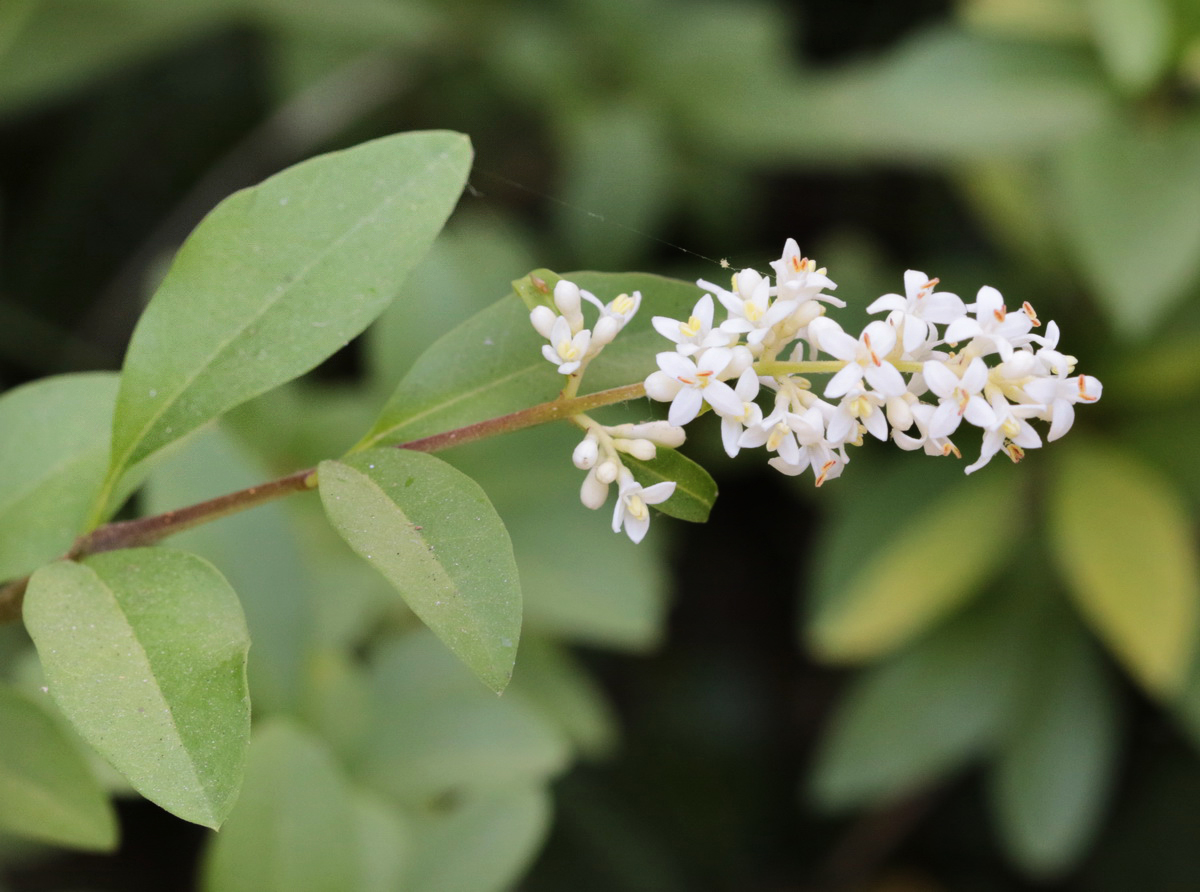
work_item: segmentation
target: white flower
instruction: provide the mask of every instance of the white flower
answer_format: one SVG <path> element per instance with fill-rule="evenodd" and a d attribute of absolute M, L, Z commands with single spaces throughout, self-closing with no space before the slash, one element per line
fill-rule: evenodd
<path fill-rule="evenodd" d="M 582 291 L 583 296 L 591 299 L 599 306 L 601 311 L 599 319 L 593 328 L 592 344 L 590 350 L 594 356 L 601 348 L 611 342 L 630 320 L 640 307 L 641 293 L 636 290 L 632 295 L 622 293 L 606 305 L 602 305 L 588 294 Z"/>
<path fill-rule="evenodd" d="M 770 279 L 762 276 L 752 269 L 744 269 L 733 277 L 734 291 L 729 291 L 702 280 L 697 284 L 714 292 L 728 312 L 728 318 L 719 326 L 722 331 L 733 334 L 746 334 L 748 344 L 760 345 L 774 325 L 784 321 L 798 306 L 798 301 L 778 299 L 772 302 Z"/>
<path fill-rule="evenodd" d="M 571 374 L 579 368 L 587 354 L 591 336 L 591 332 L 584 328 L 573 334 L 567 316 L 558 316 L 554 323 L 549 336 L 550 343 L 542 347 L 543 356 L 549 361 L 557 365 L 559 374 Z"/>
<path fill-rule="evenodd" d="M 736 339 L 736 334 L 719 329 L 713 330 L 714 303 L 712 295 L 706 293 L 697 303 L 692 313 L 686 322 L 662 316 L 652 317 L 652 326 L 663 336 L 677 344 L 677 352 L 685 356 L 690 356 L 706 348 L 713 346 L 727 346 Z"/>
<path fill-rule="evenodd" d="M 843 397 L 841 401 L 831 414 L 827 427 L 827 438 L 834 443 L 843 443 L 858 439 L 859 422 L 874 436 L 881 441 L 888 439 L 888 423 L 883 410 L 885 399 L 879 394 L 856 386 Z M 895 396 L 888 398 L 889 403 L 900 398 Z"/>
<path fill-rule="evenodd" d="M 907 451 L 923 449 L 926 454 L 936 456 L 946 456 L 953 454 L 957 457 L 961 457 L 961 453 L 947 436 L 931 436 L 930 431 L 930 422 L 937 407 L 924 403 L 917 403 L 911 407 L 912 418 L 920 435 L 915 437 L 893 427 L 892 438 L 900 448 Z"/>
<path fill-rule="evenodd" d="M 1025 419 L 1040 413 L 1045 407 L 1038 405 L 1011 405 L 997 392 L 988 399 L 997 421 L 995 425 L 985 430 L 979 459 L 965 468 L 965 473 L 970 474 L 986 465 L 1001 448 L 1005 448 L 1014 463 L 1022 457 L 1025 449 L 1041 447 L 1041 439 L 1037 432 Z"/>
<path fill-rule="evenodd" d="M 905 295 L 891 293 L 883 295 L 868 306 L 867 312 L 872 314 L 887 310 L 898 314 L 897 327 L 903 327 L 903 350 L 912 355 L 927 341 L 936 338 L 936 330 L 931 323 L 946 324 L 961 317 L 965 311 L 963 302 L 957 295 L 947 292 L 937 292 L 933 290 L 940 281 L 936 278 L 930 279 L 921 271 L 909 270 L 904 273 Z"/>
<path fill-rule="evenodd" d="M 1072 373 L 1077 362 L 1076 357 L 1061 353 L 1057 349 L 1060 333 L 1057 324 L 1053 320 L 1049 322 L 1044 336 L 1032 336 L 1032 340 L 1038 342 L 1041 346 L 1035 353 L 1035 357 L 1041 366 L 1047 373 L 1061 377 L 1066 377 Z"/>
<path fill-rule="evenodd" d="M 673 481 L 666 481 L 644 488 L 634 480 L 630 472 L 623 469 L 620 476 L 618 500 L 614 511 L 612 528 L 614 532 L 620 532 L 623 526 L 626 533 L 634 543 L 639 543 L 644 537 L 648 529 L 650 517 L 648 506 L 661 503 L 668 499 L 674 492 L 677 484 Z"/>
<path fill-rule="evenodd" d="M 944 363 L 937 361 L 924 362 L 923 377 L 930 390 L 940 397 L 940 402 L 929 423 L 930 434 L 935 437 L 947 437 L 955 431 L 964 417 L 972 424 L 985 429 L 996 425 L 995 413 L 980 393 L 988 381 L 989 369 L 981 358 L 974 358 L 960 376 Z"/>
<path fill-rule="evenodd" d="M 1048 442 L 1056 440 L 1068 432 L 1074 421 L 1074 404 L 1078 402 L 1094 402 L 1100 399 L 1102 392 L 1102 383 L 1092 376 L 1080 375 L 1068 378 L 1050 377 L 1037 379 L 1025 385 L 1025 391 L 1032 400 L 1047 407 L 1039 417 L 1052 422 L 1047 437 Z"/>
<path fill-rule="evenodd" d="M 802 302 L 810 300 L 821 300 L 839 307 L 845 307 L 845 302 L 831 295 L 820 293 L 825 289 L 836 289 L 836 283 L 829 279 L 824 268 L 817 269 L 814 261 L 802 256 L 795 240 L 790 238 L 786 242 L 781 259 L 769 263 L 776 273 L 777 294 L 780 298 Z"/>
<path fill-rule="evenodd" d="M 761 445 L 777 455 L 767 462 L 777 470 L 790 476 L 795 476 L 812 466 L 817 486 L 839 475 L 844 462 L 825 438 L 825 422 L 821 403 L 814 404 L 801 413 L 791 412 L 788 407 L 788 398 L 781 393 L 777 396 L 775 410 L 757 424 L 747 427 L 739 440 L 739 447 L 756 447 Z"/>
<path fill-rule="evenodd" d="M 834 398 L 843 396 L 859 385 L 864 377 L 869 385 L 886 397 L 901 395 L 908 386 L 895 366 L 884 358 L 891 352 L 896 342 L 896 330 L 885 322 L 877 321 L 868 324 L 857 340 L 845 333 L 837 323 L 824 316 L 812 321 L 809 327 L 809 335 L 821 350 L 848 363 L 828 383 L 824 392 L 825 397 Z"/>
<path fill-rule="evenodd" d="M 972 340 L 977 346 L 976 351 L 980 356 L 998 352 L 1003 360 L 1009 359 L 1015 348 L 1029 343 L 1031 339 L 1029 333 L 1037 322 L 1027 302 L 1020 311 L 1008 312 L 999 291 L 991 286 L 984 286 L 979 289 L 974 307 L 974 316 L 963 315 L 949 324 L 945 332 L 944 340 L 951 344 Z"/>
<path fill-rule="evenodd" d="M 671 425 L 680 427 L 695 419 L 705 401 L 721 415 L 739 415 L 742 410 L 742 402 L 728 385 L 718 379 L 718 375 L 728 366 L 733 358 L 733 352 L 727 348 L 710 348 L 700 355 L 697 362 L 674 352 L 659 353 L 656 358 L 661 369 L 647 377 L 645 384 L 647 395 L 659 401 L 671 401 L 667 419 Z"/>
<path fill-rule="evenodd" d="M 737 415 L 723 415 L 721 422 L 721 434 L 723 446 L 730 457 L 736 457 L 740 449 L 739 440 L 745 426 L 753 426 L 762 420 L 762 411 L 754 401 L 759 391 L 759 380 L 752 368 L 743 371 L 734 389 L 734 393 L 742 403 L 742 413 Z"/>

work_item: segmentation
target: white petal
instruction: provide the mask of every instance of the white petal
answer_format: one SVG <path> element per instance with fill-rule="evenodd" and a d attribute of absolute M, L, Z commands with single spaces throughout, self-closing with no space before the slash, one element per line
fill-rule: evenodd
<path fill-rule="evenodd" d="M 928 276 L 923 272 L 915 270 L 908 270 L 904 273 L 903 278 L 905 285 L 906 294 L 909 299 L 914 299 L 916 295 L 929 281 Z"/>
<path fill-rule="evenodd" d="M 648 505 L 658 504 L 667 500 L 674 492 L 677 485 L 675 481 L 663 481 L 641 490 L 640 496 L 643 502 Z"/>
<path fill-rule="evenodd" d="M 890 362 L 884 362 L 878 366 L 870 364 L 864 368 L 864 376 L 870 385 L 886 397 L 899 396 L 906 391 L 907 386 L 900 372 Z"/>
<path fill-rule="evenodd" d="M 989 429 L 996 427 L 998 423 L 997 416 L 989 404 L 979 396 L 972 396 L 966 405 L 963 416 L 968 422 L 980 428 Z"/>
<path fill-rule="evenodd" d="M 719 381 L 712 381 L 700 391 L 703 399 L 709 403 L 717 413 L 723 416 L 741 417 L 745 402 L 737 396 L 733 389 L 723 382 Z"/>
<path fill-rule="evenodd" d="M 830 398 L 837 398 L 843 396 L 860 383 L 863 375 L 863 367 L 856 362 L 850 362 L 833 376 L 825 388 L 824 395 Z"/>
<path fill-rule="evenodd" d="M 668 412 L 668 422 L 675 426 L 683 426 L 695 419 L 703 403 L 703 398 L 699 389 L 692 387 L 683 387 L 674 398 Z"/>
<path fill-rule="evenodd" d="M 898 294 L 889 293 L 878 298 L 869 305 L 866 309 L 867 314 L 873 314 L 887 310 L 904 310 L 908 304 L 906 298 Z"/>
<path fill-rule="evenodd" d="M 940 397 L 949 397 L 960 385 L 960 380 L 944 363 L 936 361 L 926 361 L 923 367 L 923 377 L 926 384 L 931 391 Z"/>
<path fill-rule="evenodd" d="M 940 438 L 949 436 L 959 427 L 962 417 L 958 411 L 957 405 L 953 402 L 943 402 L 938 406 L 929 422 L 928 437 L 933 438 Z"/>

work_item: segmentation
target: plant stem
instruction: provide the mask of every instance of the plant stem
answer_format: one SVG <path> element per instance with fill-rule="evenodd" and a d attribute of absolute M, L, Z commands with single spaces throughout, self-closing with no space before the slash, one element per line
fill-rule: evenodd
<path fill-rule="evenodd" d="M 78 538 L 65 557 L 72 560 L 106 551 L 152 544 L 171 535 L 297 492 L 307 491 L 317 486 L 317 468 L 309 468 L 267 482 L 198 503 L 147 517 L 105 524 Z M 433 452 L 573 416 L 601 407 L 645 396 L 644 384 L 639 383 L 576 397 L 562 398 L 449 431 L 397 445 L 402 448 L 425 452 Z M 12 581 L 0 588 L 0 623 L 18 620 L 28 581 L 27 577 Z"/>

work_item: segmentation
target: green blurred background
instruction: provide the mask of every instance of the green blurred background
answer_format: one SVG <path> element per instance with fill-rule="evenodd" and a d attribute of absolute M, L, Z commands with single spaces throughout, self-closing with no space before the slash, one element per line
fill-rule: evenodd
<path fill-rule="evenodd" d="M 446 127 L 470 134 L 478 153 L 470 190 L 395 311 L 309 377 L 247 405 L 161 468 L 138 498 L 141 510 L 166 509 L 304 466 L 351 446 L 423 346 L 496 298 L 530 268 L 635 270 L 719 280 L 719 260 L 763 270 L 791 236 L 838 281 L 849 329 L 913 267 L 969 300 L 986 283 L 1062 326 L 1064 350 L 1106 385 L 1102 402 L 1080 410 L 1073 432 L 1013 468 L 996 461 L 969 480 L 960 471 L 979 443 L 960 437 L 965 462 L 904 454 L 874 442 L 855 452 L 845 476 L 820 490 L 719 452 L 715 428 L 688 446 L 722 485 L 712 522 L 699 528 L 663 519 L 636 549 L 578 504 L 569 431 L 532 431 L 446 456 L 479 478 L 511 529 L 529 607 L 510 705 L 483 705 L 370 571 L 347 559 L 303 503 L 188 534 L 243 594 L 255 643 L 250 671 L 256 717 L 289 716 L 325 747 L 356 788 L 372 790 L 405 828 L 404 888 L 422 890 L 955 890 L 1200 888 L 1200 678 L 1193 672 L 1198 598 L 1196 547 L 1200 370 L 1200 5 L 1194 0 L 807 0 L 561 0 L 554 2 L 338 0 L 0 0 L 0 388 L 65 371 L 117 368 L 136 317 L 181 239 L 220 198 L 307 156 L 395 131 Z M 56 852 L 0 835 L 0 890 L 193 889 L 210 836 L 133 799 L 122 801 L 122 852 L 109 858 Z M 0 673 L 21 684 L 36 676 L 22 632 L 0 629 Z M 423 685 L 433 677 L 450 720 L 415 743 L 411 728 L 437 725 Z"/>

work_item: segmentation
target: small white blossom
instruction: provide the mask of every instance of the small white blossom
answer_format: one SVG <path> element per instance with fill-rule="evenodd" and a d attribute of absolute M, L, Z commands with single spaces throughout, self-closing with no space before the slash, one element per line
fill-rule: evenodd
<path fill-rule="evenodd" d="M 1030 382 L 1025 386 L 1025 391 L 1032 400 L 1047 407 L 1038 417 L 1050 421 L 1051 425 L 1047 440 L 1052 442 L 1066 434 L 1073 424 L 1075 412 L 1074 405 L 1079 402 L 1094 402 L 1100 399 L 1103 385 L 1095 378 L 1087 375 L 1079 375 L 1068 378 L 1051 377 L 1038 379 Z"/>
<path fill-rule="evenodd" d="M 956 430 L 963 419 L 978 427 L 989 428 L 996 424 L 995 414 L 981 393 L 988 380 L 988 368 L 982 359 L 974 358 L 962 372 L 961 378 L 946 364 L 931 360 L 924 364 L 923 376 L 930 390 L 940 397 L 940 403 L 930 421 L 930 432 L 935 437 L 948 437 Z"/>
<path fill-rule="evenodd" d="M 687 321 L 683 321 L 661 316 L 652 317 L 652 325 L 661 335 L 677 344 L 676 351 L 685 356 L 691 356 L 704 349 L 715 346 L 729 346 L 736 338 L 737 334 L 719 329 L 713 329 L 714 303 L 712 294 L 705 294 L 697 303 Z"/>
<path fill-rule="evenodd" d="M 638 543 L 644 538 L 649 526 L 650 516 L 648 506 L 664 502 L 672 495 L 677 485 L 674 481 L 661 482 L 644 488 L 634 480 L 630 471 L 623 470 L 620 478 L 618 499 L 614 511 L 612 527 L 614 532 L 621 532 L 622 526 L 632 542 Z"/>
<path fill-rule="evenodd" d="M 587 354 L 591 336 L 590 330 L 584 329 L 572 333 L 567 317 L 559 316 L 555 321 L 549 337 L 550 344 L 542 346 L 543 356 L 549 361 L 557 365 L 559 374 L 571 374 L 579 368 Z"/>
<path fill-rule="evenodd" d="M 881 296 L 868 306 L 867 312 L 872 314 L 887 310 L 896 314 L 895 323 L 897 328 L 903 331 L 902 345 L 905 352 L 914 355 L 927 341 L 936 339 L 936 330 L 932 324 L 948 324 L 961 317 L 965 311 L 963 302 L 957 295 L 947 292 L 938 292 L 934 290 L 940 280 L 927 277 L 925 273 L 914 270 L 904 272 L 905 296 L 893 293 Z"/>
<path fill-rule="evenodd" d="M 669 423 L 676 426 L 686 425 L 697 416 L 704 402 L 708 402 L 714 410 L 723 415 L 741 413 L 742 402 L 730 387 L 718 378 L 733 358 L 733 352 L 726 348 L 710 348 L 700 355 L 697 362 L 672 351 L 656 354 L 660 370 L 651 374 L 645 381 L 646 392 L 653 399 L 672 402 L 667 416 Z"/>
<path fill-rule="evenodd" d="M 1014 312 L 1007 311 L 1001 293 L 991 286 L 983 286 L 977 293 L 973 316 L 964 315 L 950 322 L 945 333 L 945 341 L 954 344 L 970 340 L 975 344 L 974 350 L 979 356 L 998 352 L 1003 360 L 1010 358 L 1014 349 L 1030 342 L 1030 331 L 1037 322 L 1028 303 L 1021 309 Z"/>
<path fill-rule="evenodd" d="M 742 372 L 734 389 L 734 393 L 742 403 L 742 413 L 736 414 L 722 415 L 721 426 L 722 443 L 729 457 L 736 457 L 740 449 L 739 441 L 745 426 L 753 426 L 762 420 L 762 411 L 754 401 L 758 394 L 760 387 L 759 379 L 751 368 Z"/>
<path fill-rule="evenodd" d="M 1039 414 L 1045 407 L 1033 404 L 1011 405 L 997 392 L 989 399 L 995 418 L 995 424 L 985 430 L 979 459 L 965 468 L 965 473 L 970 474 L 986 465 L 1001 448 L 1005 448 L 1014 462 L 1023 456 L 1025 449 L 1041 447 L 1041 439 L 1037 432 L 1025 419 Z"/>
<path fill-rule="evenodd" d="M 896 345 L 896 330 L 885 322 L 877 321 L 868 324 L 857 340 L 843 331 L 840 325 L 824 316 L 810 323 L 809 334 L 821 350 L 848 363 L 829 382 L 824 391 L 826 398 L 842 397 L 856 387 L 865 378 L 868 384 L 886 397 L 898 395 L 905 392 L 907 385 L 895 366 L 885 358 Z"/>
<path fill-rule="evenodd" d="M 783 321 L 798 307 L 798 301 L 787 299 L 771 300 L 770 279 L 762 276 L 752 269 L 744 269 L 733 277 L 734 290 L 730 291 L 702 280 L 698 284 L 715 293 L 728 312 L 728 318 L 719 326 L 722 331 L 736 335 L 745 334 L 748 344 L 760 345 L 774 326 Z"/>

